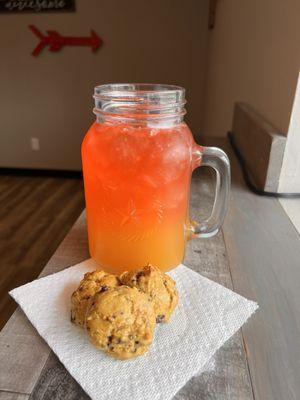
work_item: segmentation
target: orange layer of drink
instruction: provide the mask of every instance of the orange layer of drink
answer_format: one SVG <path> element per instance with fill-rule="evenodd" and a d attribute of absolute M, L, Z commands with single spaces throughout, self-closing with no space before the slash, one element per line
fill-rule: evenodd
<path fill-rule="evenodd" d="M 88 229 L 90 254 L 102 269 L 119 274 L 126 270 L 137 269 L 150 263 L 166 271 L 175 267 L 183 261 L 186 238 L 192 237 L 205 238 L 215 235 L 224 221 L 228 203 L 230 183 L 230 171 L 229 160 L 223 151 L 214 147 L 203 147 L 196 144 L 188 127 L 184 122 L 185 108 L 185 90 L 179 86 L 150 84 L 136 84 L 126 83 L 95 86 L 94 93 L 96 122 L 92 125 L 84 139 L 82 146 L 82 156 Z M 216 184 L 214 204 L 210 215 L 206 220 L 189 223 L 188 208 L 191 176 L 193 169 L 202 165 L 212 167 L 216 172 Z"/>
<path fill-rule="evenodd" d="M 191 174 L 191 151 L 193 140 L 190 130 L 184 122 L 169 128 L 153 128 L 123 123 L 100 123 L 95 122 L 87 133 L 82 145 L 82 155 L 87 213 L 90 254 L 102 268 L 117 273 L 137 268 L 150 263 L 159 267 L 163 270 L 168 270 L 179 264 L 183 258 L 187 232 L 189 189 Z"/>

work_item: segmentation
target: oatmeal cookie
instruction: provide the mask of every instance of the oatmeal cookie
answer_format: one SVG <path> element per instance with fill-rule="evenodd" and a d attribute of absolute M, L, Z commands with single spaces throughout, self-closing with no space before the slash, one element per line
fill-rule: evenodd
<path fill-rule="evenodd" d="M 152 342 L 154 330 L 156 322 L 153 306 L 148 296 L 137 289 L 126 286 L 119 286 L 108 290 L 103 293 L 99 292 L 95 294 L 94 298 L 86 317 L 86 330 L 93 344 L 113 357 L 121 359 L 129 359 L 144 354 L 148 349 Z"/>
<path fill-rule="evenodd" d="M 78 287 L 73 293 L 71 297 L 71 321 L 80 326 L 84 326 L 85 322 L 86 313 L 89 306 L 93 297 L 98 291 L 103 292 L 107 290 L 112 287 L 119 286 L 120 284 L 118 277 L 100 270 L 91 272 L 85 274 Z"/>
<path fill-rule="evenodd" d="M 126 272 L 121 275 L 120 278 L 121 282 L 126 285 L 131 287 L 135 287 L 148 295 L 153 303 L 157 323 L 163 322 L 167 322 L 169 319 L 178 302 L 178 294 L 174 280 L 157 268 L 148 264 L 147 266 L 139 270 Z"/>

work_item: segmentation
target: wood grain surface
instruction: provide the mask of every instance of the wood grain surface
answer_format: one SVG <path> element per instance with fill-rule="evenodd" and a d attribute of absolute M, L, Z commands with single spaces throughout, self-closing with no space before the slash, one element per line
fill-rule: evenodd
<path fill-rule="evenodd" d="M 84 206 L 83 190 L 82 181 L 78 179 L 51 177 L 4 175 L 0 173 L 0 251 L 1 255 L 0 272 L 0 329 L 2 328 L 16 307 L 15 303 L 8 295 L 9 290 L 36 278 L 48 260 L 80 214 Z"/>
<path fill-rule="evenodd" d="M 0 400 L 27 400 L 29 399 L 29 395 L 23 394 L 14 393 L 10 392 L 0 392 Z"/>
<path fill-rule="evenodd" d="M 0 364 L 11 365 L 11 370 L 6 373 L 0 383 L 0 389 L 30 394 L 30 399 L 54 400 L 59 399 L 87 399 L 88 397 L 68 373 L 55 356 L 51 353 L 46 345 L 38 350 L 38 354 L 32 354 L 31 360 L 28 356 L 28 348 L 19 340 L 19 351 L 22 359 L 13 364 L 13 351 L 3 359 L 0 355 Z M 192 379 L 176 396 L 177 400 L 211 399 L 252 400 L 252 392 L 241 334 L 237 333 L 216 355 L 216 363 L 215 370 Z M 187 247 L 185 263 L 198 272 L 230 288 L 232 284 L 223 238 L 220 232 L 216 237 L 204 240 L 196 239 L 190 242 Z M 57 271 L 88 258 L 85 218 L 83 213 L 47 265 L 42 275 L 46 275 Z M 194 175 L 192 183 L 191 198 L 191 217 L 205 218 L 210 212 L 213 198 L 213 176 L 203 168 L 201 172 Z M 19 311 L 24 333 L 26 340 L 33 340 L 32 346 L 38 346 L 40 339 L 22 313 Z M 14 315 L 5 328 L 0 336 L 8 340 L 12 337 L 10 345 L 13 350 L 17 339 L 11 336 L 15 328 L 13 324 Z M 16 383 L 15 375 L 10 372 L 18 366 L 22 369 L 29 371 L 25 376 L 19 375 Z M 199 217 L 199 208 L 202 213 Z"/>
<path fill-rule="evenodd" d="M 248 371 L 246 355 L 244 349 L 242 337 L 239 331 L 219 350 L 215 356 L 215 367 L 214 371 L 202 374 L 200 377 L 195 377 L 175 396 L 174 400 L 216 399 L 225 400 L 239 400 L 253 399 L 251 383 Z M 222 233 L 220 231 L 215 237 L 207 239 L 194 239 L 188 243 L 184 263 L 195 271 L 212 280 L 232 290 L 232 281 L 225 247 Z M 192 185 L 190 204 L 190 214 L 193 219 L 205 218 L 209 215 L 213 199 L 213 183 L 214 179 L 213 175 L 207 167 L 205 175 L 201 173 L 195 173 Z M 199 215 L 199 208 L 204 214 Z"/>
<path fill-rule="evenodd" d="M 232 155 L 233 183 L 230 207 L 223 230 L 235 290 L 248 298 L 257 300 L 260 307 L 254 318 L 245 325 L 243 332 L 254 391 L 255 399 L 264 400 L 300 400 L 300 236 L 276 199 L 260 197 L 246 190 L 242 177 L 235 159 Z M 229 147 L 225 145 L 225 150 L 231 154 Z"/>
<path fill-rule="evenodd" d="M 232 154 L 233 180 L 229 213 L 225 221 L 223 232 L 210 239 L 196 239 L 188 243 L 185 260 L 185 264 L 209 278 L 226 286 L 259 303 L 260 309 L 242 329 L 243 336 L 240 331 L 230 339 L 215 355 L 216 363 L 214 370 L 194 378 L 174 396 L 176 400 L 295 400 L 300 398 L 299 354 L 300 276 L 300 241 L 299 236 L 282 209 L 277 200 L 261 198 L 252 194 L 246 189 L 239 173 L 239 169 Z M 88 398 L 39 337 L 21 311 L 17 310 L 0 334 L 0 365 L 6 367 L 1 369 L 0 380 L 0 400 L 15 399 L 14 392 L 24 396 L 16 400 L 27 399 L 27 395 L 36 400 L 53 400 L 62 399 L 71 400 Z M 84 215 L 82 215 L 66 237 L 43 271 L 43 275 L 55 272 L 88 258 L 86 230 Z M 212 201 L 212 175 L 206 171 L 194 175 L 192 184 L 191 203 L 191 217 L 204 218 L 208 214 Z M 16 357 L 16 347 L 21 355 Z M 31 351 L 36 345 L 38 352 Z M 9 352 L 2 346 L 13 349 Z M 199 216 L 199 206 L 203 212 Z"/>

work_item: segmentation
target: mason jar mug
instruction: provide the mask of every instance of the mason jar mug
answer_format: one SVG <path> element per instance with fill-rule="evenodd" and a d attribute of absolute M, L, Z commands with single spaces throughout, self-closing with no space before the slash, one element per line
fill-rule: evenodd
<path fill-rule="evenodd" d="M 180 264 L 183 258 L 186 240 L 192 237 L 210 237 L 217 233 L 224 219 L 227 207 L 230 184 L 230 166 L 226 154 L 218 148 L 201 146 L 195 143 L 190 130 L 184 121 L 185 109 L 185 90 L 180 87 L 168 85 L 136 84 L 109 84 L 96 87 L 94 93 L 96 119 L 85 136 L 82 146 L 82 157 L 90 254 L 102 269 L 115 273 L 120 273 L 126 270 L 136 269 L 150 263 L 166 271 Z M 210 217 L 204 221 L 190 223 L 188 213 L 191 176 L 194 169 L 203 165 L 212 167 L 217 173 L 214 205 Z"/>

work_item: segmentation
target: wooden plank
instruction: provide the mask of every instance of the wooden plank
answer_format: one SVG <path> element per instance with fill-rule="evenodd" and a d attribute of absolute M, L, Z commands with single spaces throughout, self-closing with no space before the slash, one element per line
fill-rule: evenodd
<path fill-rule="evenodd" d="M 90 257 L 89 255 L 88 246 L 85 211 L 84 210 L 66 237 L 57 250 L 51 258 L 44 269 L 39 276 L 45 276 L 59 271 L 69 266 L 74 265 Z"/>
<path fill-rule="evenodd" d="M 43 340 L 39 336 L 22 311 L 18 308 L 0 333 L 0 365 L 5 367 L 1 368 L 0 381 L 0 389 L 7 391 L 25 393 L 31 393 L 34 385 L 39 376 L 40 372 L 48 357 L 50 352 L 49 348 Z"/>
<path fill-rule="evenodd" d="M 38 379 L 48 357 L 50 352 L 49 348 L 40 337 L 19 308 L 11 318 L 0 333 L 0 364 L 5 366 L 1 372 L 0 377 L 0 390 L 15 392 L 25 393 L 31 393 Z M 88 258 L 87 237 L 85 223 L 85 215 L 82 214 L 46 266 L 40 276 L 44 276 L 62 269 Z"/>
<path fill-rule="evenodd" d="M 27 400 L 29 399 L 29 395 L 25 394 L 21 394 L 9 392 L 0 392 L 0 400 Z"/>
<path fill-rule="evenodd" d="M 253 180 L 258 187 L 263 190 L 276 192 L 278 188 L 281 169 L 286 141 L 286 137 L 283 135 L 262 116 L 245 103 L 235 103 L 232 132 L 234 140 L 246 163 Z"/>
<path fill-rule="evenodd" d="M 19 192 L 20 188 L 24 186 L 24 179 L 23 179 L 19 177 L 13 177 L 13 179 L 6 177 L 8 176 L 2 176 L 0 180 L 0 189 L 1 187 L 0 194 L 0 200 L 3 205 L 8 204 L 8 200 L 15 197 Z"/>
<path fill-rule="evenodd" d="M 0 174 L 0 241 L 1 253 L 0 276 L 0 328 L 4 325 L 16 306 L 12 299 L 8 295 L 8 291 L 14 287 L 19 286 L 31 280 L 36 278 L 51 256 L 56 248 L 73 224 L 84 206 L 82 181 L 77 179 L 68 179 L 47 177 L 7 176 Z"/>
<path fill-rule="evenodd" d="M 237 333 L 217 354 L 215 371 L 193 379 L 176 395 L 175 400 L 190 400 L 198 398 L 205 400 L 211 399 L 226 400 L 253 400 L 251 385 L 248 374 L 246 358 L 240 333 Z M 196 239 L 190 242 L 187 247 L 185 263 L 198 272 L 228 287 L 232 287 L 229 268 L 226 258 L 226 251 L 221 232 L 216 237 L 204 240 Z M 67 400 L 84 399 L 88 398 L 77 383 L 68 374 L 55 356 L 51 354 L 32 393 L 32 399 L 54 400 L 63 398 Z M 201 204 L 202 218 L 209 214 L 212 202 L 212 192 L 211 177 L 205 172 L 196 175 L 193 179 L 191 197 L 191 217 L 199 217 L 199 204 Z M 69 241 L 68 246 L 64 245 L 61 259 L 62 265 L 74 257 L 74 250 L 81 242 L 86 230 L 84 221 L 81 217 L 80 223 L 75 226 L 71 233 L 73 239 Z M 47 273 L 56 271 L 57 265 L 51 270 L 51 261 L 46 270 Z M 83 246 L 78 254 L 84 254 L 83 259 L 87 257 Z M 86 236 L 83 241 L 86 247 Z"/>
<path fill-rule="evenodd" d="M 198 377 L 192 378 L 185 387 L 180 390 L 174 398 L 174 400 L 196 400 L 200 399 L 211 400 L 236 400 L 253 399 L 252 390 L 249 379 L 248 373 L 245 368 L 245 352 L 241 342 L 241 334 L 237 333 L 215 354 L 215 369 L 209 372 L 205 372 Z"/>
<path fill-rule="evenodd" d="M 253 399 L 251 383 L 248 372 L 247 362 L 242 339 L 241 332 L 238 332 L 218 351 L 215 357 L 215 370 L 205 373 L 198 377 L 194 377 L 175 397 L 176 400 L 212 399 L 213 400 L 240 400 Z M 224 243 L 221 231 L 217 236 L 207 239 L 194 239 L 188 243 L 185 259 L 185 264 L 210 279 L 232 289 L 232 282 Z M 203 220 L 209 215 L 212 202 L 212 195 L 213 191 L 212 182 L 212 173 L 209 180 L 201 174 L 193 180 L 190 203 L 191 205 L 190 209 L 191 217 L 195 219 L 199 219 L 199 206 L 203 213 L 201 216 Z"/>
<path fill-rule="evenodd" d="M 226 145 L 225 149 L 230 155 L 233 168 L 233 182 L 231 194 L 231 205 L 223 228 L 225 241 L 235 290 L 239 293 L 258 302 L 261 307 L 254 317 L 243 327 L 243 332 L 254 391 L 255 400 L 295 400 L 300 398 L 300 295 L 300 236 L 296 231 L 277 200 L 258 196 L 253 194 L 246 189 L 236 160 Z"/>
<path fill-rule="evenodd" d="M 62 399 L 67 400 L 86 400 L 90 398 L 83 390 L 67 371 L 55 355 L 52 352 L 42 372 L 41 376 L 36 385 L 30 397 L 30 400 L 41 400 L 39 399 L 48 400 Z"/>

